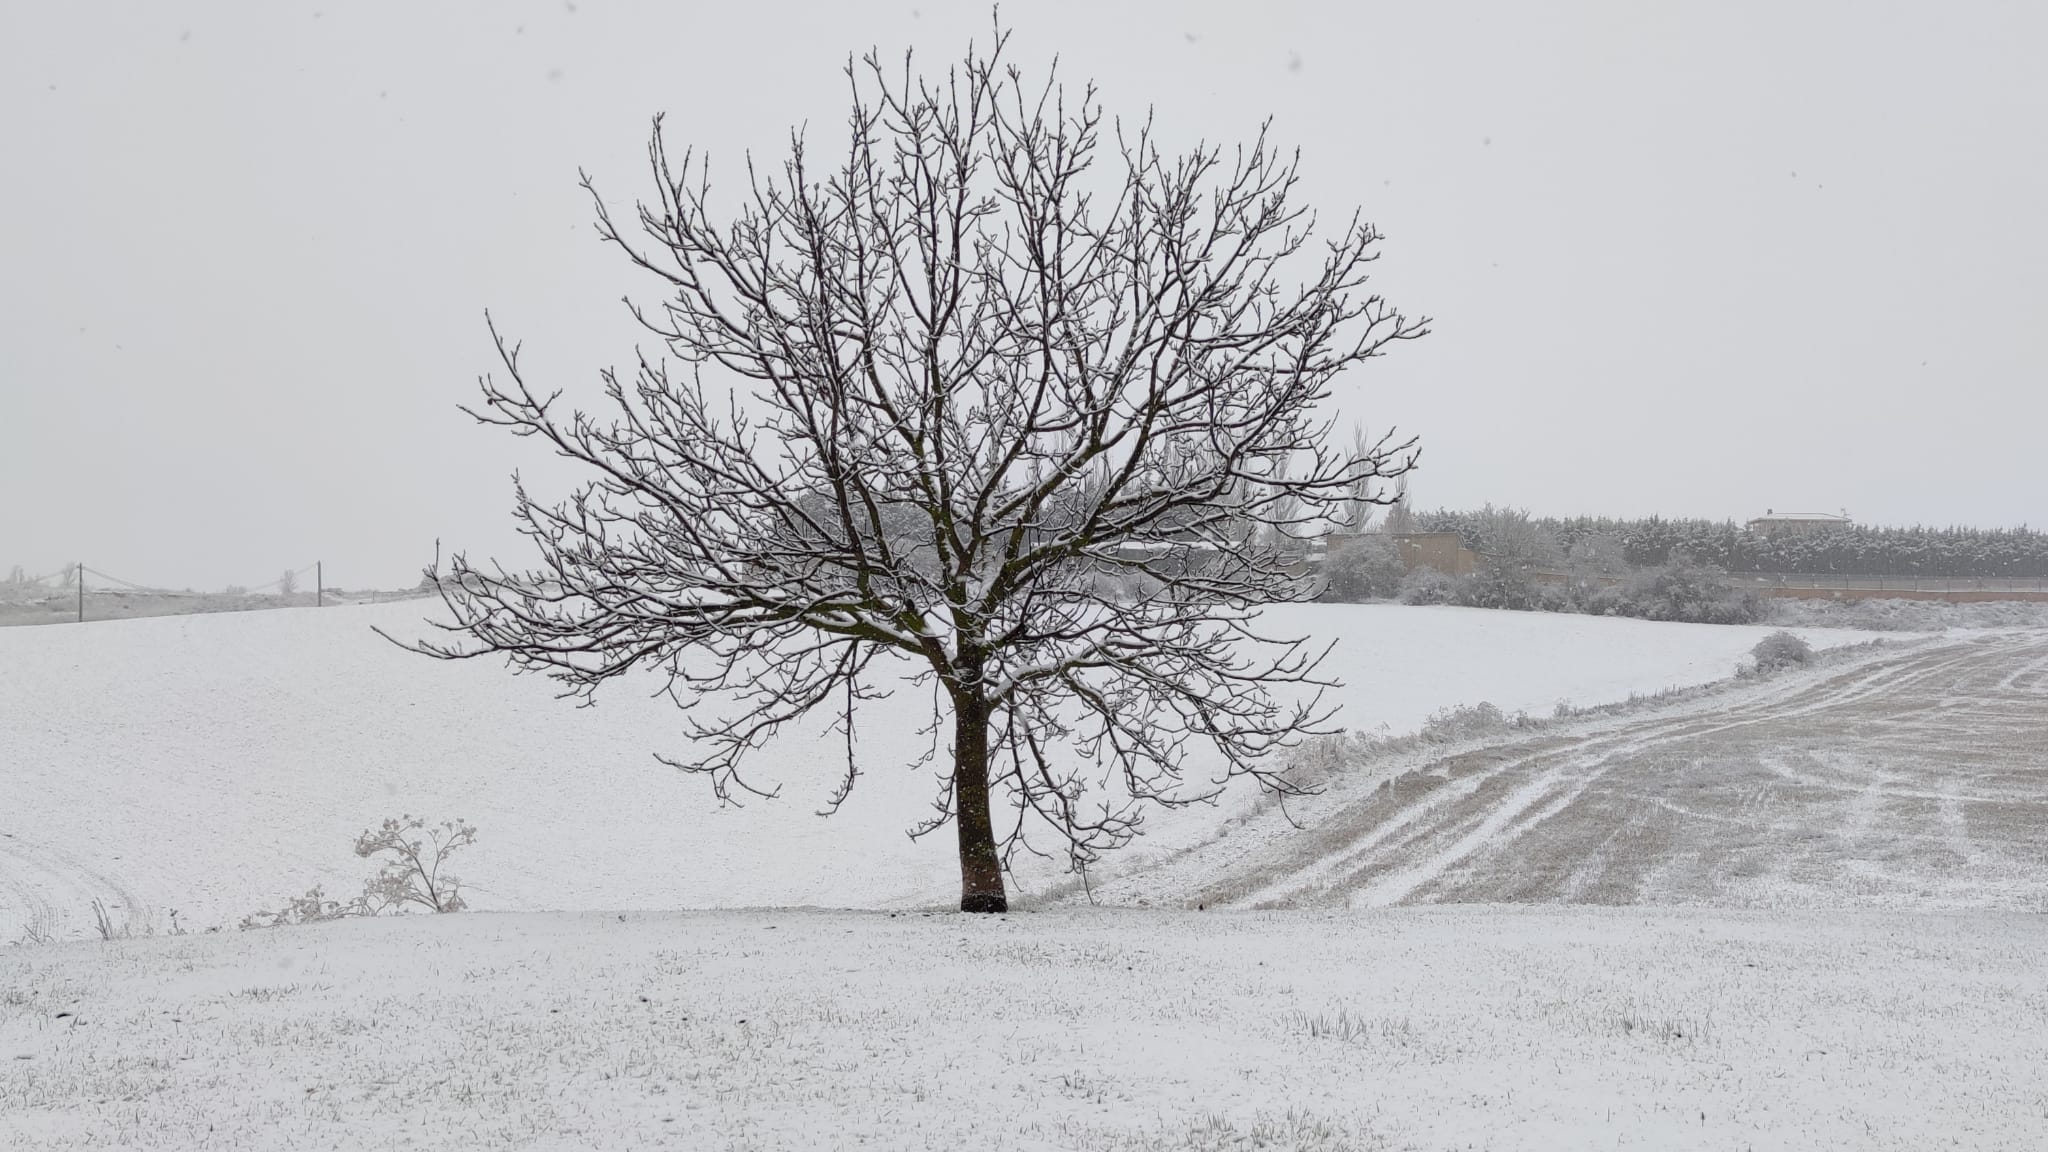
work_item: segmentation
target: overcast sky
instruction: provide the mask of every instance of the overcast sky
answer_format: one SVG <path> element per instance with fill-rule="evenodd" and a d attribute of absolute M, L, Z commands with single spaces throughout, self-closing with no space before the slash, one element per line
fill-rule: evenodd
<path fill-rule="evenodd" d="M 1378 285 L 1404 310 L 1436 318 L 1435 334 L 1349 375 L 1337 387 L 1344 418 L 1422 436 L 1421 505 L 1520 505 L 1537 513 L 1749 517 L 1767 509 L 1839 511 L 1869 522 L 2048 523 L 2041 459 L 2048 395 L 2048 12 L 2045 4 L 1011 3 L 1017 60 L 1097 80 L 1108 111 L 1156 115 L 1181 138 L 1241 139 L 1266 118 L 1305 154 L 1306 194 L 1329 217 L 1359 206 L 1386 234 Z M 492 362 L 483 309 L 521 340 L 538 379 L 587 398 L 600 367 L 629 360 L 634 337 L 616 301 L 649 286 L 595 239 L 575 173 L 583 166 L 621 206 L 643 193 L 647 120 L 665 110 L 673 142 L 706 148 L 729 176 L 748 150 L 776 159 L 796 123 L 823 137 L 841 130 L 845 54 L 874 45 L 941 68 L 989 26 L 980 3 L 502 3 L 70 3 L 0 7 L 0 563 L 40 572 L 76 560 L 132 580 L 180 587 L 260 583 L 319 557 L 343 587 L 411 584 L 436 542 L 525 561 L 509 525 L 511 470 L 557 492 L 573 478 L 524 444 L 457 413 Z"/>

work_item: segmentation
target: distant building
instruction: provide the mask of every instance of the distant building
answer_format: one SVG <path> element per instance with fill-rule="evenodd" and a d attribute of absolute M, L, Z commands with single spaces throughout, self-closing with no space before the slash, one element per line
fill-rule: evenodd
<path fill-rule="evenodd" d="M 1767 508 L 1766 515 L 1749 520 L 1746 526 L 1752 532 L 1769 535 L 1807 535 L 1850 527 L 1854 523 L 1847 514 L 1805 513 L 1779 513 Z"/>
<path fill-rule="evenodd" d="M 1449 576 L 1460 577 L 1472 574 L 1480 566 L 1480 557 L 1465 545 L 1461 537 L 1455 532 L 1431 532 L 1427 533 L 1387 533 L 1399 550 L 1404 568 L 1411 571 L 1420 567 L 1430 567 Z"/>

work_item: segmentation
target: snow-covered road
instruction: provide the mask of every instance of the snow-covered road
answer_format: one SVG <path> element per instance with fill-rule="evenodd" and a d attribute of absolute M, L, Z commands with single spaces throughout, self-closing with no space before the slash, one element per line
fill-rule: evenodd
<path fill-rule="evenodd" d="M 1213 864 L 1217 849 L 1197 851 L 1142 886 L 1161 893 L 1178 883 L 1194 901 L 1252 906 L 1473 903 L 1707 904 L 1736 907 L 2048 910 L 2048 632 L 2014 631 L 1953 640 L 1615 722 L 1448 756 L 1376 779 L 1336 782 L 1331 799 L 1292 808 L 1309 829 L 1270 828 L 1263 851 L 1247 852 L 1261 828 L 1232 838 L 1228 864 Z"/>

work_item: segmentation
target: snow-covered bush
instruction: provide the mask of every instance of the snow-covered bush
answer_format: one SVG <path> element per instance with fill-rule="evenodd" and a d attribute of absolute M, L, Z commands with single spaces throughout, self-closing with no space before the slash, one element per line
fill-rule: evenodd
<path fill-rule="evenodd" d="M 1474 574 L 1454 579 L 1428 569 L 1412 571 L 1400 585 L 1400 599 L 1407 604 L 1452 604 L 1469 607 L 1529 611 L 1556 611 L 1633 617 L 1661 621 L 1746 625 L 1763 619 L 1769 606 L 1761 595 L 1733 587 L 1719 570 L 1681 561 L 1631 573 L 1620 585 L 1609 585 L 1592 576 L 1539 578 L 1539 568 L 1488 559 Z"/>
<path fill-rule="evenodd" d="M 274 911 L 260 910 L 243 918 L 239 925 L 243 930 L 313 923 L 369 914 L 362 896 L 344 903 L 326 898 L 322 886 L 316 886 L 302 896 L 288 898 L 280 908 Z"/>
<path fill-rule="evenodd" d="M 378 874 L 366 882 L 363 893 L 348 901 L 329 900 L 318 885 L 302 896 L 289 898 L 276 911 L 260 910 L 239 922 L 242 929 L 314 923 L 354 916 L 372 916 L 417 905 L 439 914 L 465 909 L 458 877 L 442 872 L 451 854 L 473 842 L 476 828 L 454 819 L 429 828 L 423 818 L 406 815 L 385 820 L 378 829 L 363 831 L 354 845 L 355 854 L 365 859 L 383 857 Z"/>
<path fill-rule="evenodd" d="M 1577 537 L 1566 551 L 1565 567 L 1576 576 L 1601 575 L 1619 576 L 1628 570 L 1624 541 L 1617 534 L 1595 531 Z"/>
<path fill-rule="evenodd" d="M 1418 738 L 1425 744 L 1451 743 L 1478 738 L 1514 729 L 1532 729 L 1540 726 L 1540 722 L 1523 711 L 1508 715 L 1492 702 L 1483 701 L 1475 705 L 1463 705 L 1441 709 L 1431 714 L 1418 732 Z"/>
<path fill-rule="evenodd" d="M 1813 659 L 1812 648 L 1800 637 L 1788 631 L 1780 630 L 1765 637 L 1754 646 L 1751 652 L 1757 671 L 1772 671 L 1788 667 L 1806 665 Z"/>
<path fill-rule="evenodd" d="M 362 858 L 385 857 L 378 875 L 366 884 L 364 900 L 374 913 L 415 904 L 437 913 L 461 911 L 466 905 L 460 894 L 460 879 L 441 870 L 452 853 L 474 841 L 476 829 L 458 820 L 446 821 L 429 829 L 424 819 L 408 815 L 384 821 L 379 829 L 363 832 L 355 846 L 355 853 Z"/>
<path fill-rule="evenodd" d="M 1720 570 L 1691 563 L 1681 558 L 1663 565 L 1632 572 L 1619 587 L 1589 596 L 1588 606 L 1607 614 L 1677 622 L 1727 624 L 1751 624 L 1763 618 L 1767 607 L 1761 595 L 1731 587 Z"/>
<path fill-rule="evenodd" d="M 1451 603 L 1455 587 L 1455 581 L 1449 576 L 1434 568 L 1423 566 L 1410 571 L 1402 578 L 1398 590 L 1398 597 L 1402 603 L 1413 605 L 1430 605 Z"/>
<path fill-rule="evenodd" d="M 1460 518 L 1456 523 L 1436 526 L 1433 530 L 1453 530 L 1482 560 L 1477 572 L 1454 580 L 1443 601 L 1411 600 L 1407 602 L 1450 602 L 1461 606 L 1516 610 L 1555 610 L 1562 607 L 1560 595 L 1538 575 L 1559 570 L 1565 565 L 1565 554 L 1554 535 L 1520 510 L 1490 506 Z"/>
<path fill-rule="evenodd" d="M 1548 586 L 1537 580 L 1528 567 L 1488 561 L 1476 572 L 1455 582 L 1450 593 L 1450 602 L 1460 606 L 1525 611 L 1555 610 L 1562 606 L 1559 596 Z"/>
<path fill-rule="evenodd" d="M 1322 569 L 1327 583 L 1322 599 L 1344 602 L 1391 598 L 1400 593 L 1406 572 L 1398 546 L 1385 534 L 1368 533 L 1329 537 Z"/>

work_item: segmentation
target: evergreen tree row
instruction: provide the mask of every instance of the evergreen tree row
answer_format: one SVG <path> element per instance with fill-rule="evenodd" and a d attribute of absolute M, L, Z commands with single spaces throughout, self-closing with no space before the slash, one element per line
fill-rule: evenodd
<path fill-rule="evenodd" d="M 2023 527 L 2010 529 L 1851 526 L 1809 534 L 1760 534 L 1732 521 L 1660 519 L 1527 518 L 1522 522 L 1549 539 L 1557 556 L 1568 557 L 1584 551 L 1617 551 L 1630 568 L 1665 565 L 1677 557 L 1736 573 L 1842 574 L 1947 577 L 2048 577 L 2048 534 Z M 1456 531 L 1475 552 L 1492 553 L 1504 517 L 1517 518 L 1492 507 L 1477 511 L 1439 510 L 1415 515 L 1417 531 Z"/>

